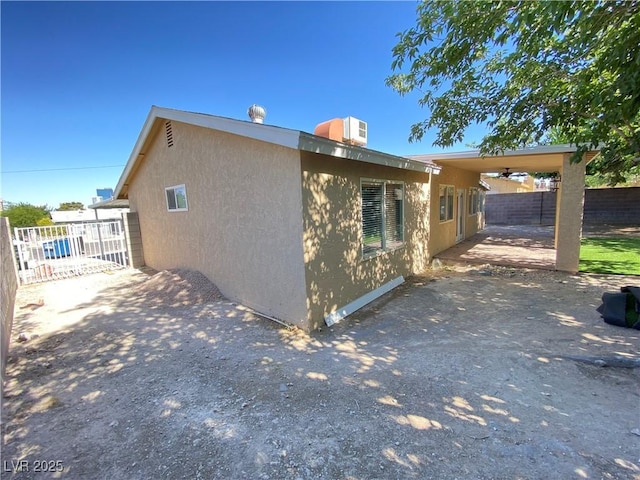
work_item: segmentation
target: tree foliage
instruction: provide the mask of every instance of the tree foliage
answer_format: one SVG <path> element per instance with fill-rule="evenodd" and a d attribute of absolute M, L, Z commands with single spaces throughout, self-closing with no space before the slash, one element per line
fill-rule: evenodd
<path fill-rule="evenodd" d="M 83 210 L 84 208 L 84 204 L 80 202 L 63 202 L 62 204 L 61 202 L 59 208 L 55 209 L 58 211 L 64 211 Z"/>
<path fill-rule="evenodd" d="M 37 206 L 27 203 L 17 203 L 15 204 L 9 204 L 1 213 L 3 217 L 8 217 L 11 227 L 17 227 L 19 228 L 50 224 L 49 210 L 47 206 Z"/>
<path fill-rule="evenodd" d="M 399 41 L 393 50 L 392 74 L 386 83 L 401 94 L 420 92 L 419 104 L 430 109 L 431 117 L 412 126 L 410 140 L 419 141 L 427 129 L 437 129 L 435 145 L 447 147 L 463 140 L 466 129 L 476 123 L 487 125 L 489 131 L 478 146 L 482 154 L 492 154 L 540 143 L 552 128 L 560 129 L 578 149 L 573 159 L 579 160 L 585 150 L 601 146 L 600 169 L 614 177 L 637 163 L 640 156 L 640 1 L 511 2 L 507 1 L 426 1 L 417 7 L 417 25 L 398 35 Z"/>
<path fill-rule="evenodd" d="M 613 186 L 617 185 L 626 186 L 636 186 L 640 185 L 640 164 L 633 165 L 633 162 L 625 168 L 618 169 L 611 171 L 607 170 L 606 159 L 600 155 L 594 158 L 586 167 L 586 175 L 585 182 L 587 187 L 592 187 Z M 542 143 L 550 145 L 565 144 L 570 143 L 571 139 L 564 132 L 558 128 L 554 127 L 548 133 Z M 556 174 L 558 172 L 550 174 L 537 172 L 531 174 L 539 178 L 547 178 Z"/>

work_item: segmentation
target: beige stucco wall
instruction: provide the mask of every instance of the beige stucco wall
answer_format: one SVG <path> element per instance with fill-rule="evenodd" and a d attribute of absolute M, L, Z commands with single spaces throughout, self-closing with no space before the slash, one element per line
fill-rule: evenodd
<path fill-rule="evenodd" d="M 159 130 L 129 186 L 130 210 L 138 212 L 145 263 L 154 269 L 185 268 L 199 270 L 218 286 L 224 295 L 264 314 L 295 324 L 302 324 L 306 319 L 306 296 L 302 244 L 302 228 L 299 151 L 173 121 L 172 125 L 174 146 L 167 147 L 163 128 Z M 188 211 L 167 212 L 165 187 L 186 184 Z"/>
<path fill-rule="evenodd" d="M 309 322 L 311 330 L 321 326 L 328 314 L 401 275 L 405 276 L 425 270 L 429 264 L 429 174 L 409 171 L 339 159 L 324 155 L 301 152 L 302 166 L 302 191 L 304 230 L 304 254 Z M 405 245 L 397 250 L 366 259 L 362 259 L 361 246 L 362 238 L 360 192 L 360 183 L 362 178 L 401 181 L 405 183 L 404 230 Z"/>
<path fill-rule="evenodd" d="M 456 227 L 457 191 L 461 188 L 465 190 L 465 200 L 464 211 L 465 225 L 464 238 L 468 238 L 484 228 L 484 213 L 480 212 L 470 216 L 468 212 L 469 192 L 469 187 L 479 187 L 480 174 L 444 165 L 439 175 L 434 175 L 431 186 L 432 212 L 430 227 L 431 229 L 430 252 L 432 256 L 456 244 Z M 454 220 L 440 221 L 439 214 L 439 185 L 453 185 L 456 190 L 454 197 Z"/>

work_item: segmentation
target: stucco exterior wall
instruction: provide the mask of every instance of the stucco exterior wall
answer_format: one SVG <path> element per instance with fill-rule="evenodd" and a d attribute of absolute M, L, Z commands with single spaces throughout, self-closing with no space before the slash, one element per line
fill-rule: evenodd
<path fill-rule="evenodd" d="M 302 244 L 302 228 L 299 151 L 173 121 L 173 146 L 168 148 L 163 128 L 159 130 L 129 186 L 130 207 L 133 212 L 138 212 L 145 263 L 154 269 L 185 268 L 198 270 L 215 283 L 224 295 L 264 314 L 295 324 L 303 324 L 306 319 L 306 296 Z M 171 212 L 167 210 L 165 188 L 182 184 L 186 186 L 188 211 Z"/>
<path fill-rule="evenodd" d="M 439 175 L 434 175 L 431 186 L 432 212 L 430 226 L 431 231 L 430 246 L 430 252 L 432 256 L 456 244 L 456 212 L 458 207 L 457 194 L 458 189 L 465 189 L 465 203 L 462 207 L 464 212 L 464 238 L 468 238 L 484 228 L 485 215 L 482 211 L 470 216 L 468 208 L 469 196 L 469 187 L 479 187 L 480 174 L 448 166 L 444 166 Z M 457 192 L 454 196 L 454 219 L 440 222 L 439 211 L 439 185 L 453 185 Z"/>
<path fill-rule="evenodd" d="M 302 152 L 302 191 L 304 234 L 304 255 L 309 323 L 311 330 L 321 326 L 328 314 L 401 275 L 405 276 L 425 270 L 429 265 L 429 174 L 409 171 L 333 158 L 325 155 Z M 396 250 L 364 259 L 361 252 L 362 234 L 360 191 L 361 179 L 403 181 L 405 186 L 404 217 L 404 233 L 405 245 Z"/>

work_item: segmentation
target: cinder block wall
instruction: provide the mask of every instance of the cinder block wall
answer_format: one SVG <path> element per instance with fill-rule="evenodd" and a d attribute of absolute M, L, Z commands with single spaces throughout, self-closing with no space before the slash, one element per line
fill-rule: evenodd
<path fill-rule="evenodd" d="M 556 196 L 556 192 L 533 192 L 531 193 L 518 193 L 487 195 L 485 204 L 487 224 L 504 225 L 555 225 Z"/>
<path fill-rule="evenodd" d="M 8 356 L 13 319 L 15 300 L 18 284 L 18 277 L 16 265 L 14 257 L 14 251 L 11 239 L 9 222 L 6 217 L 0 217 L 0 280 L 1 286 L 0 299 L 1 311 L 2 339 L 0 351 L 0 356 L 2 379 L 2 385 L 4 384 L 6 363 Z"/>
<path fill-rule="evenodd" d="M 498 225 L 555 225 L 556 192 L 534 192 L 532 193 L 499 194 L 486 196 L 486 223 Z M 629 187 L 625 188 L 585 189 L 584 217 L 583 223 L 588 225 L 595 224 L 626 225 L 640 225 L 640 187 Z"/>
<path fill-rule="evenodd" d="M 133 268 L 139 268 L 145 265 L 141 234 L 139 220 L 137 212 L 129 212 L 123 214 L 123 220 L 129 258 L 129 265 Z"/>
<path fill-rule="evenodd" d="M 634 225 L 640 225 L 640 187 L 629 187 L 625 188 L 609 188 L 585 189 L 584 219 L 584 224 L 591 224 Z"/>

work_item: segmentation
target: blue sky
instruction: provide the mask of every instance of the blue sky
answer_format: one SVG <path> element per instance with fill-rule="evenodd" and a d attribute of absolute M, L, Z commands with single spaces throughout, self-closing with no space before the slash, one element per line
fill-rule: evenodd
<path fill-rule="evenodd" d="M 79 201 L 87 205 L 98 187 L 114 187 L 152 104 L 246 120 L 247 107 L 256 102 L 268 109 L 265 123 L 311 132 L 320 121 L 351 115 L 368 122 L 370 148 L 400 155 L 439 151 L 431 145 L 435 134 L 427 134 L 421 143 L 408 143 L 410 126 L 429 114 L 417 105 L 417 95 L 401 97 L 383 83 L 391 72 L 392 48 L 397 42 L 395 34 L 414 25 L 416 2 L 252 2 L 1 2 L 1 107 L 2 199 L 57 206 L 62 202 Z M 470 135 L 464 143 L 480 140 Z"/>

